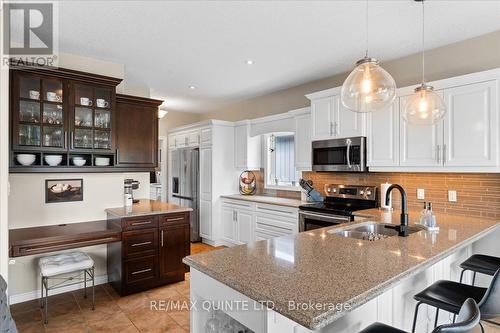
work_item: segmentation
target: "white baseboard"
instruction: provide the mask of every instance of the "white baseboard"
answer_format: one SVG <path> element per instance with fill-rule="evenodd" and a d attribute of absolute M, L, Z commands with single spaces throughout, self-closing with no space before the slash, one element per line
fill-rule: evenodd
<path fill-rule="evenodd" d="M 41 294 L 41 290 L 35 290 L 21 294 L 11 295 L 9 297 L 9 304 L 11 305 L 40 298 Z M 84 288 L 84 284 L 83 283 L 70 285 L 55 289 L 50 291 L 49 296 L 59 294 Z M 105 284 L 108 280 L 106 275 L 101 276 L 96 276 L 95 281 L 95 285 Z M 87 283 L 87 287 L 91 284 Z"/>

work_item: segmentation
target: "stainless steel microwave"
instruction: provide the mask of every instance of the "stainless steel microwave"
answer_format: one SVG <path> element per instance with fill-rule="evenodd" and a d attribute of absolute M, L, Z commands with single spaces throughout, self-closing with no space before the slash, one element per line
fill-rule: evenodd
<path fill-rule="evenodd" d="M 366 160 L 366 137 L 350 137 L 352 138 L 335 139 L 315 141 L 312 142 L 312 171 L 318 171 L 343 172 L 363 172 L 367 171 Z"/>

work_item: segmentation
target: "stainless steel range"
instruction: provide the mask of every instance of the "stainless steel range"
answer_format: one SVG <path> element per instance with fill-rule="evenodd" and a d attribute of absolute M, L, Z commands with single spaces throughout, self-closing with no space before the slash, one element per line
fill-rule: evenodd
<path fill-rule="evenodd" d="M 324 189 L 326 197 L 324 202 L 320 203 L 313 203 L 299 206 L 299 232 L 331 226 L 352 221 L 354 220 L 353 212 L 366 209 L 374 208 L 378 207 L 377 192 L 377 187 L 373 186 L 345 185 L 337 184 L 327 184 Z"/>

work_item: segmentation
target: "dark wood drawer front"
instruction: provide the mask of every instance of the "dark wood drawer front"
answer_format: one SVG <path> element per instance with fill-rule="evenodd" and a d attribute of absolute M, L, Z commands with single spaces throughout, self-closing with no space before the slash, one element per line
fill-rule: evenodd
<path fill-rule="evenodd" d="M 141 230 L 133 231 L 129 231 L 123 232 L 122 236 L 123 248 L 123 254 L 125 258 L 132 256 L 142 255 L 143 256 L 148 255 L 152 255 L 156 254 L 158 246 L 158 229 L 153 229 Z"/>
<path fill-rule="evenodd" d="M 126 283 L 130 284 L 138 282 L 144 282 L 147 280 L 153 280 L 157 278 L 157 256 L 150 256 L 129 260 L 127 260 L 124 264 L 125 275 Z"/>
<path fill-rule="evenodd" d="M 160 216 L 160 227 L 161 227 L 174 224 L 180 224 L 189 223 L 189 213 L 180 213 L 178 214 L 172 214 Z"/>
<path fill-rule="evenodd" d="M 157 217 L 153 216 L 150 216 L 146 217 L 130 219 L 124 219 L 122 222 L 122 227 L 124 231 L 131 230 L 135 230 L 151 228 L 157 228 L 158 224 Z"/>

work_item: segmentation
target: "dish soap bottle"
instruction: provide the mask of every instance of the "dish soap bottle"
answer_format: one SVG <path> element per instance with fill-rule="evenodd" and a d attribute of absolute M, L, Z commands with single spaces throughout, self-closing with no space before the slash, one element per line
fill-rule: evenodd
<path fill-rule="evenodd" d="M 424 207 L 420 214 L 419 224 L 420 223 L 422 225 L 426 225 L 427 215 L 427 202 L 424 202 Z"/>

